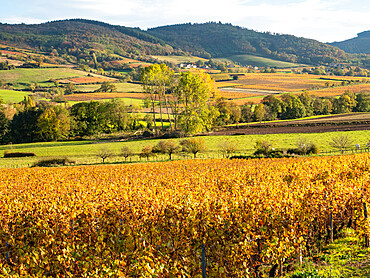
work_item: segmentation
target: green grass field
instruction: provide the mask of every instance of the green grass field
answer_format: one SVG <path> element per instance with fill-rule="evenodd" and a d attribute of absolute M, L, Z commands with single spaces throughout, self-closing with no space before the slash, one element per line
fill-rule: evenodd
<path fill-rule="evenodd" d="M 15 88 L 25 88 L 30 84 L 34 82 L 38 82 L 40 86 L 47 85 L 52 84 L 47 81 L 53 79 L 59 79 L 77 77 L 83 77 L 88 75 L 88 73 L 82 71 L 66 68 L 50 68 L 32 69 L 28 69 L 19 68 L 12 70 L 6 70 L 0 71 L 0 79 L 8 83 L 13 83 Z M 41 84 L 45 82 L 45 84 Z"/>
<path fill-rule="evenodd" d="M 4 90 L 0 89 L 0 99 L 2 99 L 5 103 L 9 102 L 18 103 L 24 99 L 24 97 L 30 94 L 29 92 L 24 92 L 9 90 Z"/>
<path fill-rule="evenodd" d="M 251 65 L 261 67 L 272 67 L 285 68 L 296 67 L 300 66 L 298 64 L 281 61 L 271 59 L 262 57 L 244 54 L 245 55 L 234 55 L 229 57 L 216 59 L 225 62 L 235 62 L 239 63 L 243 65 Z"/>
<path fill-rule="evenodd" d="M 62 157 L 66 156 L 75 160 L 79 164 L 90 164 L 99 163 L 101 160 L 96 156 L 100 149 L 105 148 L 118 155 L 122 147 L 127 146 L 136 154 L 140 153 L 141 149 L 148 145 L 154 146 L 161 140 L 157 139 L 148 139 L 144 140 L 119 142 L 99 141 L 78 141 L 56 142 L 21 144 L 11 146 L 7 145 L 0 146 L 0 157 L 6 151 L 34 152 L 38 157 L 25 158 L 0 158 L 0 167 L 25 167 L 40 159 L 48 157 Z M 257 135 L 219 136 L 203 136 L 208 151 L 198 156 L 202 158 L 221 158 L 219 151 L 219 143 L 227 139 L 238 141 L 238 150 L 237 154 L 251 154 L 254 150 L 255 142 L 259 139 L 273 141 L 273 146 L 277 149 L 285 149 L 295 147 L 297 142 L 300 138 L 304 138 L 317 144 L 322 152 L 334 151 L 334 148 L 330 146 L 331 139 L 336 136 L 347 134 L 355 143 L 359 143 L 363 148 L 370 139 L 370 130 L 365 131 L 337 132 L 302 134 L 279 134 Z M 123 158 L 114 157 L 107 160 L 107 162 L 123 162 Z M 167 156 L 161 156 L 156 160 L 167 159 Z M 139 161 L 137 154 L 132 161 Z M 175 159 L 181 158 L 179 155 L 175 155 Z M 177 143 L 182 139 L 174 139 Z"/>

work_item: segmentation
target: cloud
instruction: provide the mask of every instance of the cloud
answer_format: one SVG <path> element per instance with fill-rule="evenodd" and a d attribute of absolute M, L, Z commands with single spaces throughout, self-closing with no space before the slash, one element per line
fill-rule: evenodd
<path fill-rule="evenodd" d="M 39 24 L 44 22 L 45 20 L 40 19 L 36 18 L 27 17 L 9 16 L 11 17 L 2 18 L 1 21 L 2 22 L 10 24 L 18 24 L 22 23 L 27 24 Z"/>

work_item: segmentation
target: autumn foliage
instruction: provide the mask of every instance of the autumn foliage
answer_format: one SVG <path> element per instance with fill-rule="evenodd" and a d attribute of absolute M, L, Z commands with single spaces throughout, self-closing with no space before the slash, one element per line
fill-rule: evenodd
<path fill-rule="evenodd" d="M 132 165 L 80 167 L 0 169 L 0 275 L 71 277 L 201 277 L 201 262 L 202 244 L 206 245 L 207 277 L 255 277 L 260 265 L 271 266 L 300 256 L 307 256 L 321 243 L 329 241 L 329 215 L 333 214 L 334 237 L 338 236 L 338 230 L 350 224 L 360 233 L 369 233 L 368 226 L 362 215 L 363 202 L 369 202 L 370 168 L 370 154 L 351 156 L 314 158 L 246 160 L 194 160 Z"/>

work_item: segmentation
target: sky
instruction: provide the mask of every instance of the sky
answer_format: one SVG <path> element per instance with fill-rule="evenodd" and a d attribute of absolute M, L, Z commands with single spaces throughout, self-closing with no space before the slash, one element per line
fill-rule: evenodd
<path fill-rule="evenodd" d="M 40 23 L 48 21 L 76 18 L 97 20 L 112 24 L 145 29 L 160 26 L 185 23 L 202 23 L 211 21 L 229 23 L 258 31 L 287 34 L 314 39 L 324 42 L 340 41 L 356 37 L 357 33 L 370 30 L 370 0 L 364 0 L 258 0 L 114 0 L 0 0 L 0 23 Z"/>

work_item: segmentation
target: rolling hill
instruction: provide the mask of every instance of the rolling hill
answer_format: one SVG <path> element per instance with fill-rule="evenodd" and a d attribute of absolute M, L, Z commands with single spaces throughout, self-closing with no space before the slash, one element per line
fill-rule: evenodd
<path fill-rule="evenodd" d="M 338 48 L 309 39 L 301 38 L 290 35 L 272 34 L 268 32 L 262 33 L 229 24 L 210 22 L 202 24 L 183 24 L 160 27 L 149 29 L 148 33 L 161 39 L 174 46 L 196 55 L 208 58 L 211 57 L 231 57 L 229 56 L 248 54 L 289 62 L 310 64 L 314 65 L 319 64 L 328 64 L 346 61 L 349 57 L 346 53 Z"/>
<path fill-rule="evenodd" d="M 370 31 L 364 31 L 366 32 L 359 33 L 356 38 L 354 38 L 340 42 L 335 42 L 331 44 L 349 53 L 361 53 L 370 54 Z"/>
<path fill-rule="evenodd" d="M 108 62 L 117 59 L 116 55 L 120 56 L 136 58 L 142 58 L 152 54 L 161 55 L 166 55 L 176 53 L 171 46 L 143 31 L 137 28 L 131 28 L 111 25 L 101 22 L 78 19 L 66 20 L 49 22 L 41 24 L 34 24 L 30 25 L 22 24 L 0 24 L 0 43 L 5 45 L 33 50 L 45 54 L 62 57 L 69 62 L 74 63 L 89 61 L 95 59 L 92 54 L 94 52 L 98 62 Z"/>
<path fill-rule="evenodd" d="M 149 62 L 158 62 L 153 56 L 196 56 L 208 59 L 213 58 L 220 58 L 246 65 L 269 66 L 279 66 L 282 62 L 313 65 L 313 66 L 356 62 L 356 65 L 362 65 L 364 60 L 370 61 L 369 56 L 359 58 L 353 54 L 349 54 L 334 46 L 324 44 L 314 40 L 296 37 L 291 35 L 273 34 L 267 32 L 263 33 L 232 25 L 212 22 L 200 24 L 182 24 L 153 28 L 146 31 L 140 29 L 108 24 L 103 22 L 83 19 L 70 19 L 29 25 L 23 24 L 0 24 L 0 44 L 12 47 L 27 49 L 54 59 L 55 63 L 68 63 L 84 65 L 95 68 L 101 67 L 105 70 L 117 69 L 125 70 L 126 58 Z M 23 62 L 28 54 L 24 53 Z M 292 64 L 283 64 L 289 66 Z"/>

